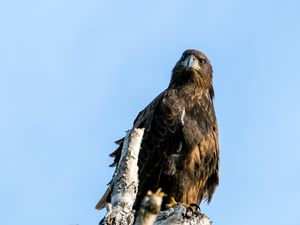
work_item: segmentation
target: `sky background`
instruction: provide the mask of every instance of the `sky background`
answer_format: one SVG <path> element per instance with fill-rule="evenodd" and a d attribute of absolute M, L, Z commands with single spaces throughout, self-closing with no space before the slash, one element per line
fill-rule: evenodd
<path fill-rule="evenodd" d="M 115 147 L 113 141 L 123 136 L 125 131 L 130 129 L 135 116 L 157 95 L 167 87 L 173 67 L 185 49 L 194 48 L 202 51 L 209 56 L 214 68 L 215 104 L 219 126 L 221 161 L 221 182 L 210 205 L 203 204 L 202 209 L 217 225 L 287 224 L 300 225 L 299 203 L 300 199 L 300 153 L 299 149 L 300 131 L 300 76 L 299 72 L 300 48 L 300 2 L 296 0 L 277 1 L 203 0 L 130 1 L 62 0 L 27 1 L 12 0 L 0 2 L 0 191 L 0 202 L 1 225 L 96 225 L 105 212 L 93 209 L 103 192 L 114 171 L 107 166 L 113 161 L 107 156 Z"/>

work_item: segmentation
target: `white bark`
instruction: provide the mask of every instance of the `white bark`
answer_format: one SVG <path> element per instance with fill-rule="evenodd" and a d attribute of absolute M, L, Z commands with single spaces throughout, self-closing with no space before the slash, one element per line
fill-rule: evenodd
<path fill-rule="evenodd" d="M 205 215 L 199 212 L 193 214 L 188 216 L 187 209 L 182 205 L 177 205 L 165 211 L 161 211 L 159 215 L 158 215 L 154 224 L 155 225 L 211 225 L 212 223 L 209 218 Z"/>
<path fill-rule="evenodd" d="M 138 188 L 138 165 L 137 167 L 138 156 L 142 140 L 144 129 L 139 129 L 135 128 L 126 134 L 121 156 L 120 161 L 113 178 L 113 190 L 111 199 L 111 203 L 107 204 L 107 213 L 100 223 L 104 225 L 132 225 L 134 222 L 135 214 L 135 210 L 132 208 L 135 201 Z M 134 225 L 177 225 L 181 224 L 186 225 L 211 225 L 211 221 L 204 214 L 200 213 L 189 215 L 186 208 L 182 205 L 178 205 L 164 211 L 160 211 L 160 207 L 162 202 L 163 194 L 159 189 L 156 193 L 148 192 L 141 204 L 136 220 Z"/>
<path fill-rule="evenodd" d="M 139 152 L 144 131 L 144 129 L 134 129 L 127 132 L 124 142 L 121 156 L 120 161 L 117 168 L 112 181 L 113 183 L 113 189 L 111 199 L 111 204 L 106 207 L 108 211 L 103 221 L 104 224 L 111 225 L 132 225 L 134 221 L 134 210 L 132 210 L 133 205 L 135 201 L 138 188 L 138 168 L 137 164 Z"/>

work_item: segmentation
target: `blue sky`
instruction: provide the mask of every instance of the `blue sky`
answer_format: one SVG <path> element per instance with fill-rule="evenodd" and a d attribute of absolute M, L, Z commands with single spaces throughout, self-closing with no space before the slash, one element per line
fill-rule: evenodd
<path fill-rule="evenodd" d="M 219 124 L 221 155 L 221 182 L 210 205 L 203 204 L 202 209 L 217 224 L 229 225 L 278 224 L 299 225 L 300 179 L 299 127 L 300 123 L 300 81 L 299 70 L 300 48 L 300 2 L 295 0 L 279 1 L 240 1 L 236 0 L 222 1 L 211 0 L 183 1 L 98 1 L 94 0 L 78 1 L 63 0 L 25 1 L 12 0 L 0 2 L 0 155 L 0 200 L 1 223 L 7 225 L 27 224 L 32 225 L 96 225 L 105 212 L 93 210 L 114 170 L 107 168 L 111 161 L 108 155 L 115 147 L 113 141 L 123 136 L 125 131 L 129 129 L 136 114 L 168 85 L 171 70 L 183 51 L 189 48 L 201 50 L 209 56 L 214 67 L 215 103 Z"/>

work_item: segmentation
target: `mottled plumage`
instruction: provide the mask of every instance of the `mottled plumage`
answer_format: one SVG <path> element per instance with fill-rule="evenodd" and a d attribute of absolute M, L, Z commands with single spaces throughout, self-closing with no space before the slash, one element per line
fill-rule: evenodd
<path fill-rule="evenodd" d="M 200 204 L 203 199 L 210 201 L 217 185 L 219 182 L 219 159 L 218 128 L 213 104 L 212 67 L 207 57 L 201 52 L 194 50 L 186 50 L 173 69 L 170 83 L 167 89 L 159 95 L 143 110 L 138 115 L 133 124 L 133 128 L 145 128 L 145 131 L 138 160 L 139 172 L 139 188 L 135 206 L 138 209 L 142 199 L 146 194 L 148 190 L 156 191 L 160 187 L 167 196 L 164 200 L 164 204 L 168 203 L 170 197 L 174 197 L 176 201 L 188 204 L 193 203 Z M 106 202 L 110 202 L 111 184 L 110 184 L 107 191 L 95 207 L 99 209 L 104 207 Z M 110 155 L 115 158 L 113 166 L 117 165 L 120 158 L 123 141 L 123 139 L 116 142 L 120 147 Z"/>

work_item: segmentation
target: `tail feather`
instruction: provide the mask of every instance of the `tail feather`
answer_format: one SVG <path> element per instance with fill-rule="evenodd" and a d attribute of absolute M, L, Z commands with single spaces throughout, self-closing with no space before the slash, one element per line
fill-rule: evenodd
<path fill-rule="evenodd" d="M 99 210 L 103 209 L 106 205 L 106 203 L 110 202 L 111 195 L 112 189 L 112 181 L 110 181 L 107 189 L 95 207 L 95 208 Z M 124 138 L 117 140 L 115 143 L 119 145 L 117 149 L 108 156 L 114 157 L 114 162 L 109 166 L 112 167 L 116 167 L 118 164 L 121 156 L 124 139 Z"/>
<path fill-rule="evenodd" d="M 111 193 L 112 189 L 111 185 L 109 185 L 106 191 L 101 198 L 95 207 L 95 208 L 99 210 L 103 209 L 110 200 Z"/>

